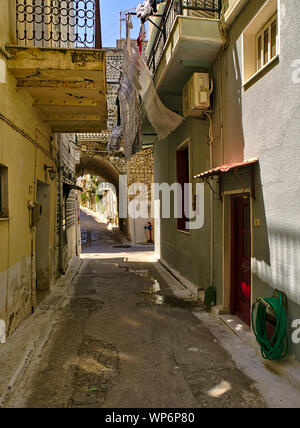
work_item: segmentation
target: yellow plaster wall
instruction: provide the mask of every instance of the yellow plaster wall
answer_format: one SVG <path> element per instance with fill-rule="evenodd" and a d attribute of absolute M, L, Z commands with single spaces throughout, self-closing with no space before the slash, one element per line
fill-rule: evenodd
<path fill-rule="evenodd" d="M 0 0 L 0 46 L 3 47 L 7 44 L 16 44 L 16 9 L 15 4 L 16 4 L 15 0 Z"/>
<path fill-rule="evenodd" d="M 51 185 L 51 203 L 49 259 L 51 271 L 49 281 L 51 286 L 54 281 L 54 273 L 53 258 L 56 236 L 55 232 L 56 222 L 56 199 L 57 185 L 56 180 L 52 183 L 44 170 L 44 165 L 53 166 L 54 162 L 50 155 L 51 138 L 53 136 L 49 127 L 40 117 L 32 105 L 32 99 L 25 89 L 17 89 L 16 80 L 6 67 L 8 59 L 0 53 L 1 70 L 0 75 L 0 163 L 8 168 L 8 178 L 9 220 L 0 220 L 0 318 L 6 322 L 6 329 L 10 334 L 31 311 L 32 303 L 32 284 L 35 280 L 31 261 L 32 247 L 35 252 L 34 232 L 29 225 L 29 216 L 28 201 L 35 200 L 37 179 Z M 2 48 L 9 43 L 14 43 L 15 27 L 14 0 L 0 0 L 0 44 Z"/>

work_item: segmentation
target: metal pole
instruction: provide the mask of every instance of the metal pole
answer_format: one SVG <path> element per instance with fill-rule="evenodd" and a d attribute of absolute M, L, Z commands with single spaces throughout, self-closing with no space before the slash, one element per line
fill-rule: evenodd
<path fill-rule="evenodd" d="M 98 49 L 102 49 L 102 44 L 101 25 L 100 6 L 100 0 L 95 0 L 95 48 Z"/>
<path fill-rule="evenodd" d="M 179 0 L 178 9 L 179 15 L 183 15 L 183 4 L 182 0 Z"/>
<path fill-rule="evenodd" d="M 218 7 L 219 19 L 221 15 L 222 5 L 222 0 L 218 0 Z"/>

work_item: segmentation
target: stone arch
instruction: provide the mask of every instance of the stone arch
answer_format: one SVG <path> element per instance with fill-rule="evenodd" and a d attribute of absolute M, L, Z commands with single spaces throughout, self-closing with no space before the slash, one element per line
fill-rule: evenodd
<path fill-rule="evenodd" d="M 77 177 L 87 174 L 95 175 L 100 177 L 104 180 L 114 185 L 118 192 L 119 186 L 119 179 L 120 171 L 116 167 L 116 166 L 111 163 L 108 158 L 98 155 L 88 157 L 82 157 L 79 165 L 77 165 L 76 170 Z"/>
<path fill-rule="evenodd" d="M 76 168 L 76 174 L 78 178 L 83 175 L 90 174 L 100 177 L 103 181 L 108 182 L 114 185 L 116 189 L 116 194 L 118 203 L 119 205 L 119 176 L 125 173 L 123 163 L 122 161 L 118 162 L 118 161 L 111 162 L 108 156 L 97 155 L 91 156 L 81 156 L 80 162 Z M 126 219 L 119 219 L 119 225 L 121 230 L 128 236 L 128 225 Z"/>

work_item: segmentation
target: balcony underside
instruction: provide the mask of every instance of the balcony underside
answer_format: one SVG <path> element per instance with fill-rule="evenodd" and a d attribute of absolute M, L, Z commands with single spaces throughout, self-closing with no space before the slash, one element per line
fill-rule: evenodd
<path fill-rule="evenodd" d="M 173 95 L 181 95 L 183 87 L 191 76 L 195 71 L 206 70 L 210 69 L 215 61 L 219 51 L 223 44 L 223 40 L 219 30 L 219 20 L 202 18 L 178 16 L 171 31 L 155 76 L 155 81 L 158 91 L 162 96 Z"/>
<path fill-rule="evenodd" d="M 11 46 L 6 48 L 11 56 L 8 65 L 9 71 L 17 78 L 17 88 L 26 89 L 32 97 L 34 105 L 41 115 L 44 121 L 48 123 L 54 132 L 99 132 L 106 129 L 107 112 L 106 99 L 106 87 L 105 54 L 104 50 L 86 49 L 69 49 Z"/>

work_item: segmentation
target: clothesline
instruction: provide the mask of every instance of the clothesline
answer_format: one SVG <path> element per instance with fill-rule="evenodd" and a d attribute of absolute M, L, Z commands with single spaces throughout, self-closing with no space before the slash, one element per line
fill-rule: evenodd
<path fill-rule="evenodd" d="M 142 55 L 143 42 L 146 38 L 145 22 L 157 9 L 157 3 L 161 3 L 161 1 L 151 0 L 147 0 L 142 4 L 137 7 L 136 15 L 141 19 L 141 26 L 139 36 L 137 40 L 137 47 L 132 45 L 130 37 L 130 31 L 133 27 L 131 17 L 132 13 L 127 13 L 126 24 L 126 42 L 124 48 L 124 57 L 122 67 L 120 71 L 120 86 L 116 103 L 118 107 L 118 117 L 117 122 L 112 132 L 108 147 L 109 152 L 115 152 L 119 150 L 123 141 L 124 147 L 124 153 L 127 160 L 133 155 L 142 149 L 142 115 L 143 109 L 146 114 L 159 139 L 164 139 L 182 123 L 183 118 L 169 109 L 163 104 L 158 95 L 155 88 L 152 75 L 145 62 Z"/>

